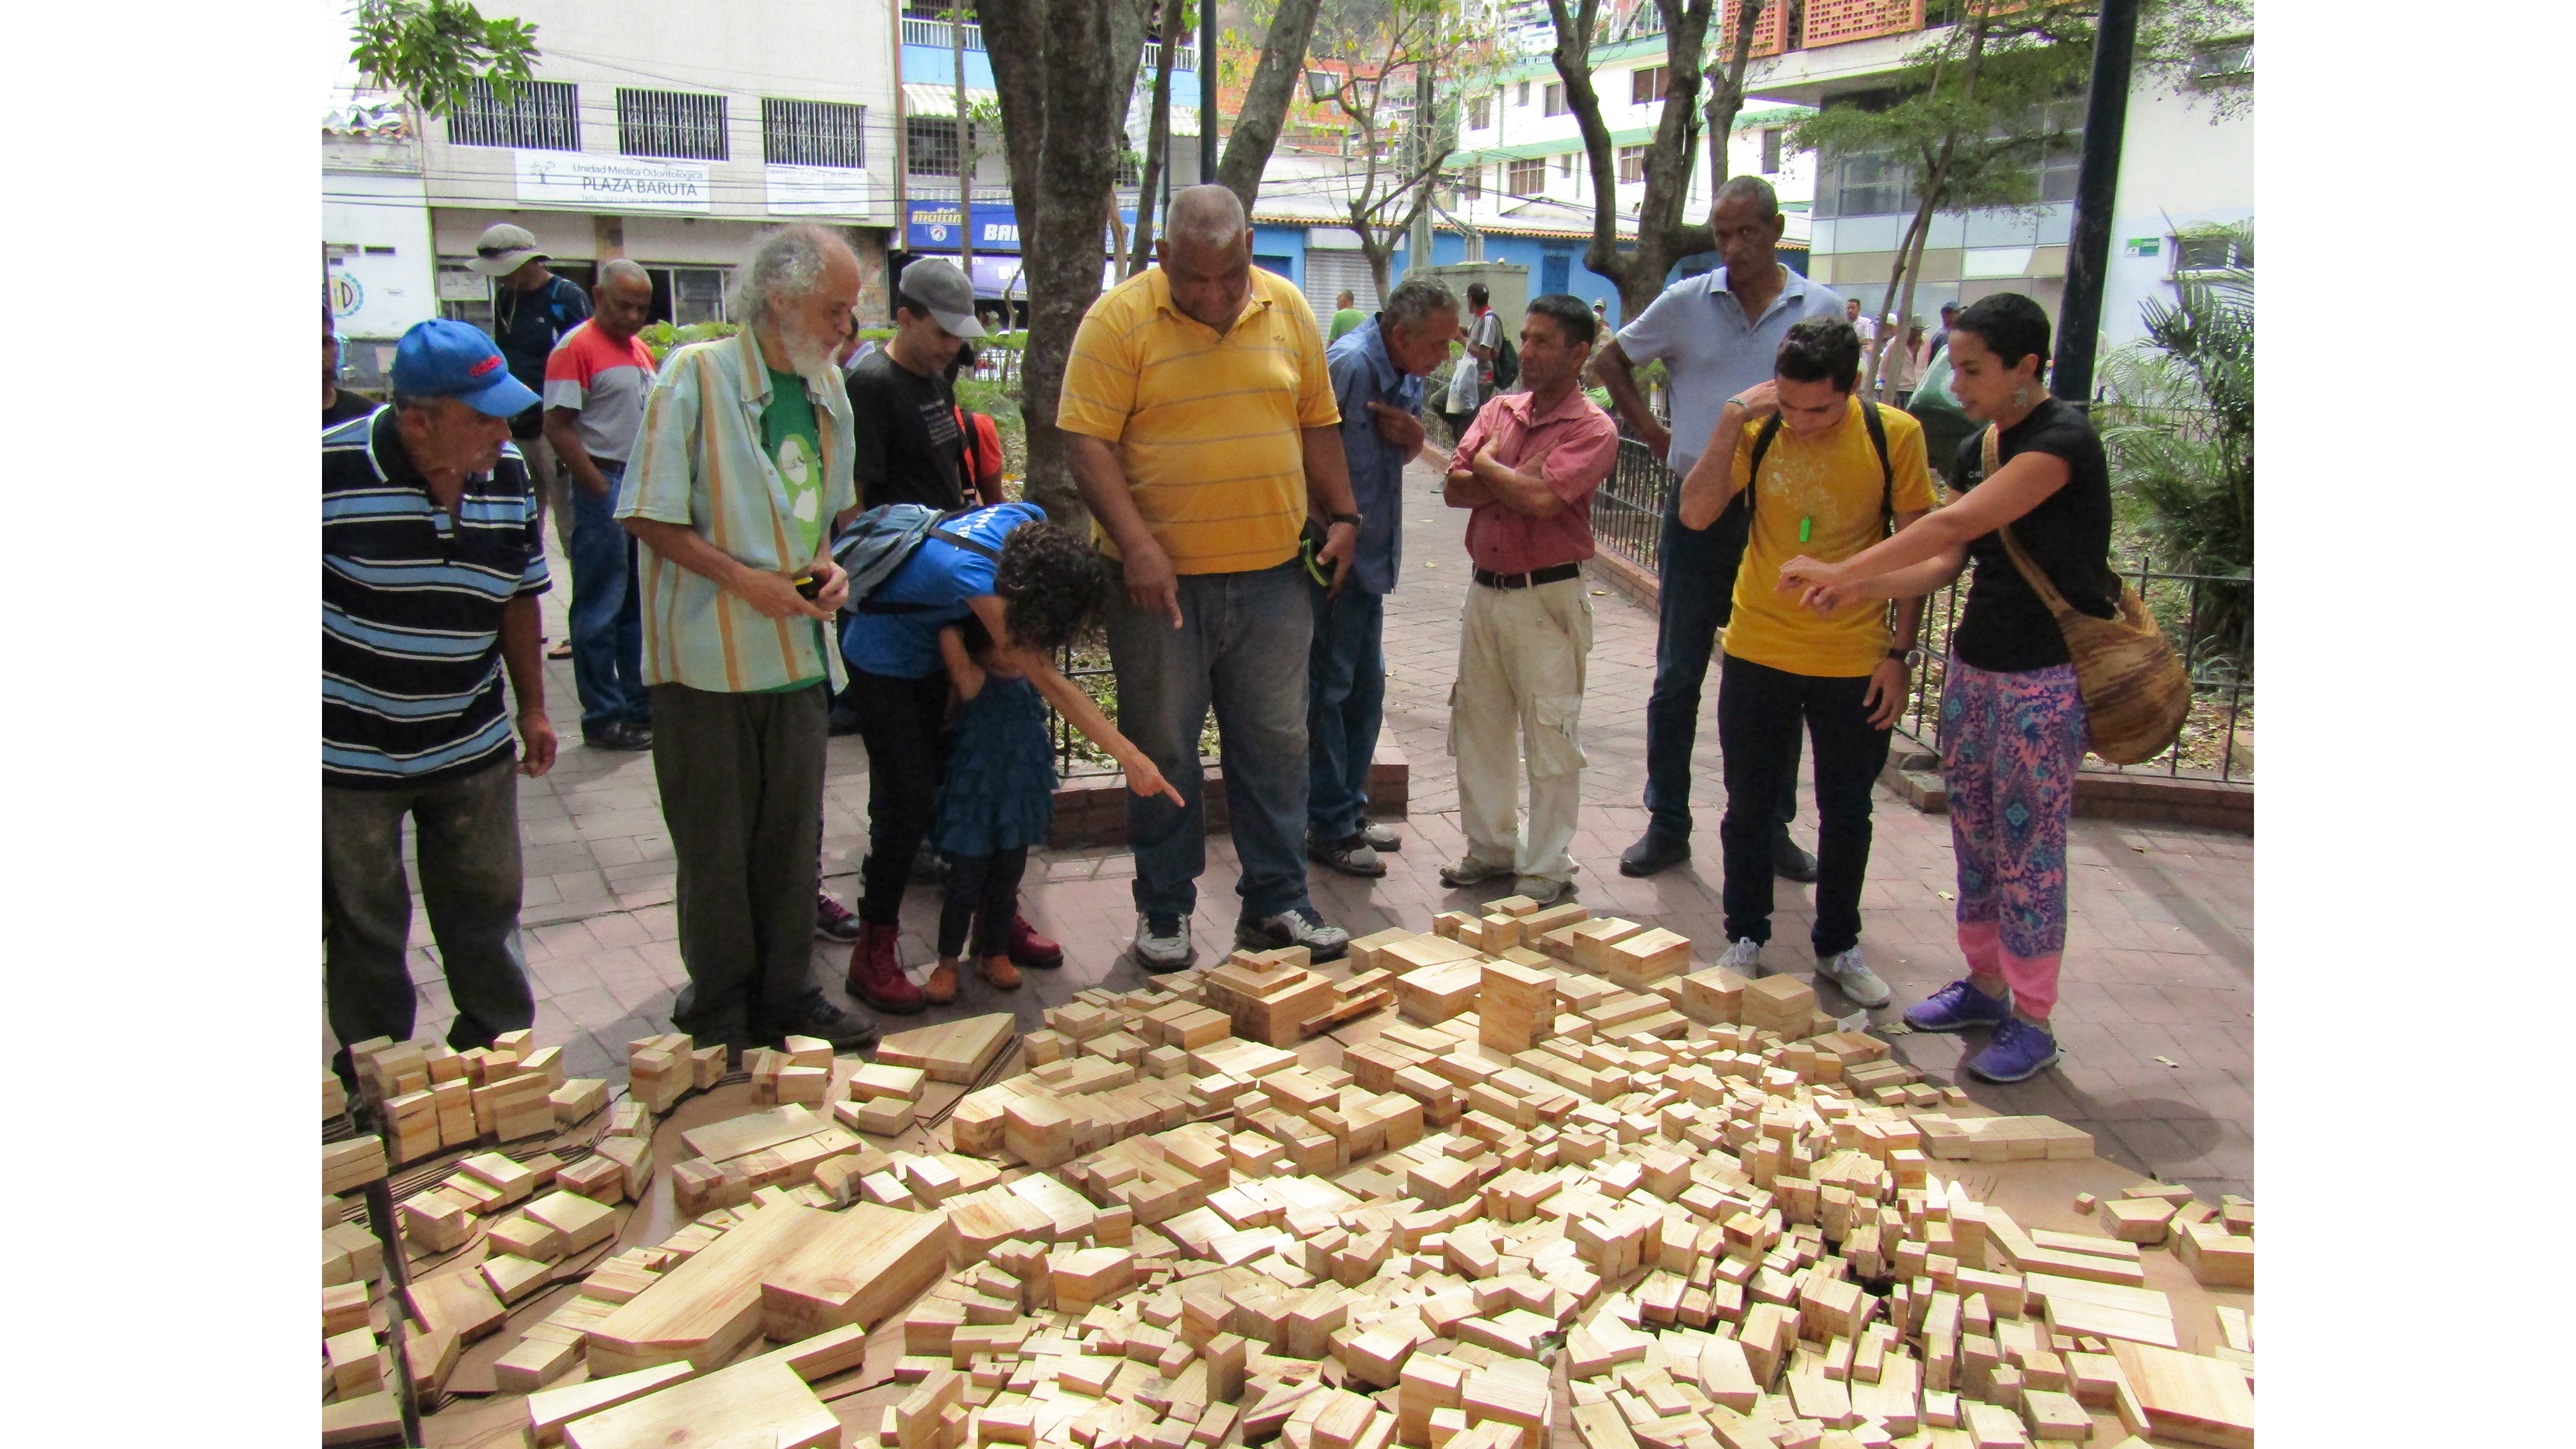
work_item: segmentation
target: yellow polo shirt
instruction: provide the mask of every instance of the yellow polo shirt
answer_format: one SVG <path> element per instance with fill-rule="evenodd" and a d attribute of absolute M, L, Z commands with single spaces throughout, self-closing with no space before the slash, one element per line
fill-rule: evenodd
<path fill-rule="evenodd" d="M 1235 572 L 1273 567 L 1294 557 L 1308 506 L 1300 431 L 1339 422 L 1319 329 L 1305 298 L 1285 279 L 1254 267 L 1243 312 L 1224 336 L 1173 307 L 1166 274 L 1157 266 L 1110 290 L 1093 302 L 1079 327 L 1063 377 L 1057 425 L 1114 444 L 1136 507 L 1179 574 Z M 1114 557 L 1115 545 L 1095 523 L 1095 539 Z"/>
<path fill-rule="evenodd" d="M 1888 406 L 1880 409 L 1893 477 L 1883 472 L 1856 398 L 1848 402 L 1844 419 L 1813 442 L 1781 427 L 1756 479 L 1752 530 L 1735 585 L 1731 621 L 1723 637 L 1726 654 L 1795 674 L 1819 677 L 1860 677 L 1874 672 L 1890 643 L 1884 600 L 1856 601 L 1828 616 L 1819 616 L 1777 588 L 1781 567 L 1801 554 L 1828 563 L 1851 558 L 1883 537 L 1883 503 L 1891 493 L 1895 513 L 1930 509 L 1934 506 L 1922 428 L 1910 415 Z M 1734 450 L 1734 479 L 1740 489 L 1750 476 L 1751 456 L 1763 424 L 1747 423 Z M 1808 539 L 1798 537 L 1804 521 Z"/>

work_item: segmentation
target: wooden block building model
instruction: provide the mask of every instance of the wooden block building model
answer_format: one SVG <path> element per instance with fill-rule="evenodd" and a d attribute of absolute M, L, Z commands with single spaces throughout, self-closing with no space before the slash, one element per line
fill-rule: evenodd
<path fill-rule="evenodd" d="M 414 1386 L 434 1391 L 466 1342 L 504 1329 L 510 1302 L 567 1281 L 579 1291 L 518 1334 L 493 1371 L 499 1390 L 526 1394 L 525 1442 L 591 1449 L 677 1442 L 894 1449 L 1212 1449 L 1277 1442 L 1291 1449 L 1993 1449 L 2049 1443 L 2251 1446 L 2251 1314 L 2221 1306 L 2226 1347 L 2189 1353 L 2172 1298 L 2147 1286 L 2147 1254 L 2169 1252 L 2211 1288 L 2251 1289 L 2252 1207 L 2150 1182 L 2081 1204 L 2098 1234 L 2026 1228 L 1941 1168 L 2090 1155 L 2090 1138 L 2045 1117 L 1984 1117 L 1822 1013 L 1803 982 L 1694 967 L 1683 937 L 1514 897 L 1364 940 L 1336 980 L 1292 952 L 1249 953 L 1130 992 L 1085 991 L 1017 1042 L 1016 1071 L 986 1082 L 1014 1041 L 1010 1017 L 977 1017 L 889 1037 L 871 1064 L 801 1041 L 748 1059 L 756 1110 L 655 1138 L 651 1103 L 698 1069 L 686 1038 L 638 1043 L 647 1083 L 572 1164 L 482 1151 L 401 1209 L 414 1258 L 480 1243 L 473 1270 L 417 1268 L 403 1303 L 370 1302 L 372 1238 L 342 1222 L 325 1233 L 326 1442 L 355 1442 L 391 1408 L 375 1325 L 405 1312 Z M 664 1165 L 682 1226 L 651 1246 L 617 1248 L 615 1225 Z M 362 1090 L 387 1106 L 423 1089 L 435 1059 L 374 1043 Z M 326 1148 L 326 1190 L 345 1191 L 387 1171 L 383 1151 Z M 814 1387 L 865 1362 L 892 1385 L 836 1415 Z M 517 1053 L 444 1079 L 507 1085 Z M 1313 1038 L 1390 1007 L 1349 1043 Z"/>

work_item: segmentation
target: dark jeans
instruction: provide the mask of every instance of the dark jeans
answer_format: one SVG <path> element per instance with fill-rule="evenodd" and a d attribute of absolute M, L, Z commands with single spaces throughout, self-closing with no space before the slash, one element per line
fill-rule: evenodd
<path fill-rule="evenodd" d="M 517 937 L 522 888 L 515 763 L 507 757 L 463 778 L 422 788 L 350 789 L 325 786 L 322 792 L 326 1002 L 330 1025 L 343 1046 L 380 1037 L 408 1040 L 415 1026 L 416 991 L 406 963 L 411 893 L 401 851 L 404 817 L 412 819 L 424 904 L 457 1015 L 447 1039 L 458 1051 L 488 1046 L 498 1034 L 531 1026 L 533 1002 Z"/>
<path fill-rule="evenodd" d="M 1729 656 L 1722 661 L 1718 719 L 1728 801 L 1720 829 L 1724 863 L 1724 927 L 1727 938 L 1769 941 L 1774 885 L 1771 840 L 1777 825 L 1767 804 L 1794 782 L 1801 722 L 1813 736 L 1819 839 L 1813 948 L 1819 960 L 1857 946 L 1860 928 L 1859 902 L 1872 838 L 1872 789 L 1890 750 L 1890 730 L 1870 727 L 1863 702 L 1870 679 L 1798 675 Z"/>
<path fill-rule="evenodd" d="M 944 672 L 913 680 L 852 671 L 851 691 L 869 761 L 869 851 L 862 867 L 861 919 L 877 925 L 897 924 L 902 897 L 919 847 L 933 825 L 938 781 L 948 742 L 943 730 L 950 683 Z"/>
<path fill-rule="evenodd" d="M 1382 722 L 1385 682 L 1382 648 L 1383 598 L 1353 585 L 1328 602 L 1325 588 L 1307 580 L 1314 631 L 1308 662 L 1308 825 L 1319 841 L 1339 841 L 1359 832 L 1367 812 L 1366 786 Z"/>
<path fill-rule="evenodd" d="M 1659 625 L 1656 650 L 1656 672 L 1647 709 L 1647 781 L 1644 794 L 1652 834 L 1674 841 L 1687 840 L 1694 829 L 1690 807 L 1692 757 L 1702 690 L 1718 631 L 1731 609 L 1731 597 L 1719 590 L 1718 529 L 1694 530 L 1683 526 L 1670 508 L 1662 517 L 1659 542 Z M 1796 815 L 1794 736 L 1789 764 L 1776 806 L 1776 827 L 1783 829 Z"/>
<path fill-rule="evenodd" d="M 651 720 L 650 699 L 641 671 L 641 613 L 634 541 L 614 516 L 624 464 L 601 461 L 595 465 L 611 485 L 608 495 L 595 498 L 576 483 L 572 485 L 574 522 L 569 554 L 573 577 L 569 622 L 576 688 L 583 707 L 582 726 L 586 736 L 618 723 L 646 724 Z"/>
<path fill-rule="evenodd" d="M 828 685 L 777 693 L 720 693 L 665 682 L 651 687 L 654 769 L 677 866 L 675 893 L 681 955 L 693 988 L 688 1009 L 674 1013 L 674 1027 L 704 1044 L 741 1040 L 814 988 L 812 962 Z"/>
<path fill-rule="evenodd" d="M 1184 574 L 1177 579 L 1182 626 L 1136 608 L 1122 588 L 1113 590 L 1107 612 L 1108 640 L 1120 697 L 1116 725 L 1184 795 L 1183 808 L 1161 796 L 1127 799 L 1128 838 L 1137 869 L 1133 895 L 1138 912 L 1187 918 L 1196 906 L 1196 881 L 1206 865 L 1199 739 L 1211 706 L 1218 724 L 1231 833 L 1240 863 L 1238 890 L 1246 918 L 1310 907 L 1302 832 L 1307 816 L 1306 672 L 1313 624 L 1303 566 L 1294 559 L 1273 568 L 1232 573 Z"/>
<path fill-rule="evenodd" d="M 938 953 L 943 959 L 959 957 L 967 943 L 970 923 L 974 924 L 975 954 L 978 958 L 1006 955 L 1017 908 L 1017 892 L 1027 864 L 1027 847 L 1018 847 L 984 856 L 970 857 L 944 853 L 951 867 L 939 928 Z"/>

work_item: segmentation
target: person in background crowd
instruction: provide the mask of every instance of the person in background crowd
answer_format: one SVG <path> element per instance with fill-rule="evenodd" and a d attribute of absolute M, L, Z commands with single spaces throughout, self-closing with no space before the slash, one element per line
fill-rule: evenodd
<path fill-rule="evenodd" d="M 1578 735 L 1593 624 L 1580 566 L 1595 551 L 1589 516 L 1593 494 L 1616 462 L 1617 425 L 1578 390 L 1575 380 L 1598 335 L 1598 319 L 1571 295 L 1551 294 L 1530 302 L 1519 341 L 1526 390 L 1490 400 L 1462 439 L 1450 463 L 1444 494 L 1449 506 L 1472 509 L 1465 541 L 1475 568 L 1465 608 L 1451 718 L 1451 753 L 1456 756 L 1466 856 L 1439 871 L 1443 883 L 1456 889 L 1501 876 L 1517 876 L 1517 893 L 1546 905 L 1569 891 L 1576 866 L 1568 849 L 1576 831 L 1583 757 Z M 1525 753 L 1531 786 L 1527 820 L 1518 818 L 1518 765 Z"/>
<path fill-rule="evenodd" d="M 1336 295 L 1335 310 L 1332 316 L 1327 341 L 1336 341 L 1361 324 L 1369 315 L 1356 308 L 1354 291 L 1344 288 Z"/>
<path fill-rule="evenodd" d="M 1156 266 L 1104 293 L 1087 311 L 1070 352 L 1057 419 L 1099 541 L 1119 559 L 1124 586 L 1107 605 L 1107 636 L 1119 693 L 1118 726 L 1179 789 L 1184 805 L 1130 799 L 1127 836 L 1135 858 L 1136 962 L 1149 972 L 1186 969 L 1196 953 L 1187 930 L 1206 856 L 1198 740 L 1212 706 L 1219 722 L 1232 838 L 1240 861 L 1237 945 L 1257 949 L 1303 945 L 1319 962 L 1343 956 L 1350 936 L 1314 913 L 1300 840 L 1307 818 L 1306 664 L 1313 637 L 1300 535 L 1312 520 L 1323 532 L 1310 564 L 1340 584 L 1364 520 L 1353 502 L 1321 334 L 1303 297 L 1287 280 L 1251 266 L 1252 233 L 1240 202 L 1225 186 L 1198 185 L 1175 191 Z"/>
<path fill-rule="evenodd" d="M 1606 299 L 1600 298 L 1594 298 L 1591 305 L 1594 315 L 1601 325 L 1603 330 L 1609 330 L 1606 305 Z"/>
<path fill-rule="evenodd" d="M 1943 460 L 1944 465 L 1953 456 L 1960 441 L 1976 430 L 1976 424 L 1966 416 L 1947 386 L 1953 370 L 1946 349 L 1927 363 L 1907 403 L 1906 411 L 1924 426 L 1928 458 Z"/>
<path fill-rule="evenodd" d="M 955 409 L 963 448 L 963 472 L 975 499 L 988 506 L 1007 501 L 1003 483 L 1004 455 L 997 423 L 990 415 L 966 409 L 961 402 Z M 961 343 L 946 373 L 953 392 L 960 375 L 972 374 L 979 356 L 972 343 Z"/>
<path fill-rule="evenodd" d="M 1956 303 L 1945 303 L 1939 308 L 1940 328 L 1931 335 L 1923 355 L 1927 367 L 1934 361 L 1940 358 L 1947 345 L 1950 330 L 1954 324 L 1960 309 Z M 1934 456 L 1947 456 L 1937 452 Z"/>
<path fill-rule="evenodd" d="M 335 321 L 330 303 L 323 303 L 322 336 L 323 369 L 322 424 L 326 430 L 340 423 L 372 413 L 376 405 L 353 393 L 343 393 L 338 385 L 341 357 L 340 345 L 336 336 Z"/>
<path fill-rule="evenodd" d="M 392 372 L 394 402 L 322 433 L 322 842 L 327 1016 L 341 1047 L 333 1066 L 351 1079 L 350 1043 L 411 1037 L 417 997 L 408 961 L 411 888 L 403 862 L 403 821 L 412 821 L 424 904 L 456 1017 L 447 1039 L 459 1051 L 489 1046 L 497 1035 L 531 1026 L 535 1009 L 518 940 L 523 874 L 514 773 L 542 777 L 557 753 L 544 702 L 537 599 L 549 583 L 535 498 L 506 421 L 536 403 L 479 328 L 440 319 L 413 326 L 399 342 Z M 501 687 L 505 671 L 516 703 L 517 750 Z"/>
<path fill-rule="evenodd" d="M 1349 575 L 1339 590 L 1308 580 L 1315 627 L 1308 665 L 1308 854 L 1332 869 L 1363 878 L 1386 874 L 1377 852 L 1400 847 L 1396 831 L 1367 821 L 1367 781 L 1382 723 L 1384 692 L 1383 597 L 1393 589 L 1400 563 L 1403 469 L 1417 457 L 1436 461 L 1440 455 L 1427 447 L 1420 419 L 1424 376 L 1445 359 L 1458 330 L 1458 302 L 1445 286 L 1427 279 L 1412 279 L 1396 287 L 1383 310 L 1327 348 L 1326 363 L 1340 415 L 1339 434 L 1361 525 Z"/>
<path fill-rule="evenodd" d="M 1498 354 L 1501 338 L 1500 319 L 1489 307 L 1490 290 L 1484 283 L 1476 282 L 1467 286 L 1468 315 L 1466 320 L 1465 353 L 1457 360 L 1451 375 L 1445 419 L 1450 423 L 1453 437 L 1463 437 L 1485 400 L 1492 396 L 1494 360 Z"/>
<path fill-rule="evenodd" d="M 1787 329 L 1804 318 L 1845 315 L 1846 299 L 1778 262 L 1776 247 L 1786 225 L 1771 184 L 1748 174 L 1721 186 L 1711 219 L 1723 265 L 1669 287 L 1602 349 L 1594 370 L 1630 429 L 1679 476 L 1695 465 L 1725 400 L 1770 380 Z M 1648 829 L 1621 857 L 1622 874 L 1647 877 L 1690 858 L 1692 758 L 1701 694 L 1718 629 L 1731 617 L 1730 580 L 1743 534 L 1727 520 L 1706 529 L 1687 529 L 1678 517 L 1680 489 L 1670 489 L 1659 535 L 1659 610 L 1655 675 L 1646 721 Z M 1815 880 L 1816 862 L 1788 835 L 1795 808 L 1794 788 L 1785 788 L 1772 841 L 1775 870 L 1794 881 Z M 1637 386 L 1634 369 L 1657 359 L 1667 364 L 1673 426 L 1667 430 Z"/>
<path fill-rule="evenodd" d="M 651 748 L 650 701 L 642 676 L 640 595 L 634 568 L 635 541 L 616 520 L 617 497 L 656 369 L 651 353 L 636 335 L 649 319 L 653 291 L 649 273 L 629 259 L 604 262 L 593 295 L 596 312 L 559 343 L 546 365 L 544 434 L 571 485 L 573 598 L 569 618 L 576 689 L 582 703 L 584 744 L 595 749 L 638 751 Z"/>
<path fill-rule="evenodd" d="M 1958 874 L 1957 937 L 1969 974 L 1907 1010 L 1904 1021 L 1916 1031 L 1994 1030 L 1967 1068 L 1990 1082 L 2021 1082 L 2055 1063 L 2059 1053 L 2050 1023 L 2066 936 L 2067 836 L 2077 772 L 2089 739 L 2083 700 L 2060 627 L 2011 559 L 1997 530 L 2004 526 L 2069 604 L 2086 614 L 2107 619 L 2116 611 L 2116 585 L 2107 568 L 2113 510 L 2103 447 L 2081 411 L 2049 396 L 2042 381 L 2050 351 L 2050 322 L 2039 304 L 2022 294 L 2001 292 L 1966 307 L 1950 328 L 1951 386 L 1968 415 L 1996 430 L 1999 467 L 1987 473 L 1981 434 L 1962 439 L 1950 463 L 1954 502 L 1893 537 L 1839 563 L 1800 557 L 1781 567 L 1779 587 L 1829 615 L 1871 600 L 1929 594 L 1974 564 L 1965 607 L 1953 634 L 1940 711 L 1940 744 Z"/>
<path fill-rule="evenodd" d="M 1818 973 L 1866 1009 L 1886 1004 L 1890 990 L 1866 965 L 1859 947 L 1860 902 L 1871 842 L 1872 792 L 1889 750 L 1890 728 L 1907 701 L 1920 601 L 1899 604 L 1900 628 L 1892 642 L 1881 605 L 1863 603 L 1820 618 L 1778 592 L 1778 566 L 1805 550 L 1826 558 L 1847 557 L 1922 517 L 1934 505 L 1921 431 L 1911 418 L 1854 396 L 1862 361 L 1860 341 L 1846 322 L 1818 317 L 1791 326 L 1778 354 L 1775 379 L 1726 401 L 1708 447 L 1683 483 L 1682 521 L 1705 528 L 1741 493 L 1750 493 L 1751 528 L 1724 643 L 1718 711 L 1728 801 L 1722 824 L 1726 950 L 1719 963 L 1748 978 L 1761 975 L 1759 953 L 1770 937 L 1774 889 L 1769 843 L 1779 788 L 1795 767 L 1799 734 L 1813 737 L 1819 868 L 1811 940 Z"/>
<path fill-rule="evenodd" d="M 499 281 L 494 302 L 494 335 L 513 376 L 533 392 L 542 393 L 547 362 L 560 340 L 591 315 L 591 300 L 576 283 L 552 273 L 531 232 L 513 224 L 497 223 L 485 230 L 467 264 L 471 270 Z M 512 437 L 523 453 L 539 490 L 542 507 L 552 512 L 556 537 L 568 556 L 572 548 L 573 521 L 558 461 L 543 434 L 542 405 L 535 405 L 511 422 Z"/>
<path fill-rule="evenodd" d="M 1845 320 L 1855 329 L 1866 351 L 1875 342 L 1879 329 L 1878 320 L 1862 315 L 1862 303 L 1856 298 L 1846 299 Z"/>
<path fill-rule="evenodd" d="M 1901 336 L 1893 336 L 1879 358 L 1878 391 L 1898 409 L 1904 409 L 1921 374 L 1924 331 L 1920 318 L 1910 319 Z"/>
<path fill-rule="evenodd" d="M 847 338 L 862 276 L 855 256 L 832 229 L 800 224 L 767 235 L 740 271 L 732 313 L 746 324 L 737 335 L 677 348 L 655 378 L 617 512 L 642 547 L 645 674 L 652 700 L 654 770 L 676 859 L 680 954 L 690 979 L 672 1010 L 675 1029 L 732 1048 L 804 1034 L 850 1049 L 874 1045 L 877 1027 L 828 1002 L 811 974 L 827 708 L 844 670 L 827 630 L 849 582 L 829 553 L 830 522 L 854 503 L 850 403 L 830 360 Z"/>

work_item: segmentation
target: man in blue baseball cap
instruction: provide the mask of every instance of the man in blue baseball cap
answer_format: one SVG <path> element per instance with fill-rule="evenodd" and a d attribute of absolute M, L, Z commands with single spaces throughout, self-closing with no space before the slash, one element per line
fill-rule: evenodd
<path fill-rule="evenodd" d="M 512 764 L 529 777 L 545 774 L 557 751 L 544 703 L 537 596 L 549 587 L 536 500 L 524 462 L 509 438 L 510 418 L 538 402 L 481 330 L 456 320 L 417 324 L 400 340 L 391 374 L 393 405 L 323 432 L 323 834 L 327 1008 L 341 1048 L 334 1066 L 348 1078 L 350 1043 L 412 1036 L 417 998 L 406 961 L 411 890 L 402 859 L 403 820 L 411 818 L 424 900 L 456 1015 L 446 1039 L 461 1052 L 532 1024 L 533 1003 L 517 938 L 523 876 Z M 516 704 L 516 747 L 501 691 L 505 669 Z"/>

